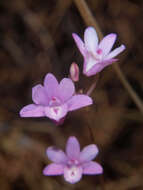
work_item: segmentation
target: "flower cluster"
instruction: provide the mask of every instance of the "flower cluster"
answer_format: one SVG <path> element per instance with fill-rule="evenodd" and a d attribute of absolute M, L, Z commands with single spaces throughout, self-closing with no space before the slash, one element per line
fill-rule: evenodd
<path fill-rule="evenodd" d="M 75 89 L 74 82 L 79 82 L 79 66 L 75 63 L 71 63 L 69 78 L 63 78 L 59 83 L 53 74 L 49 73 L 45 76 L 44 83 L 43 85 L 39 84 L 32 88 L 32 97 L 33 103 L 26 106 L 21 109 L 20 114 L 21 117 L 47 117 L 49 118 L 58 124 L 61 124 L 64 120 L 68 112 L 79 109 L 83 107 L 91 105 L 93 103 L 92 98 L 85 94 L 79 94 Z M 74 137 L 69 137 L 66 147 L 66 153 L 54 147 L 49 147 L 47 150 L 47 156 L 53 163 L 49 164 L 43 171 L 43 175 L 64 175 L 64 179 L 68 182 L 73 184 L 77 182 L 82 178 L 82 174 L 93 175 L 104 173 L 101 165 L 93 161 L 92 161 L 96 156 L 98 152 L 98 147 L 94 144 L 86 146 L 80 153 L 80 146 L 78 140 Z M 84 59 L 83 68 L 83 73 L 87 76 L 91 76 L 97 74 L 107 66 L 118 60 L 114 58 L 126 48 L 123 45 L 111 51 L 112 48 L 116 40 L 117 35 L 112 33 L 106 36 L 99 42 L 97 34 L 93 27 L 89 27 L 85 30 L 84 37 L 84 43 L 81 39 L 77 34 L 73 33 L 74 40 Z"/>

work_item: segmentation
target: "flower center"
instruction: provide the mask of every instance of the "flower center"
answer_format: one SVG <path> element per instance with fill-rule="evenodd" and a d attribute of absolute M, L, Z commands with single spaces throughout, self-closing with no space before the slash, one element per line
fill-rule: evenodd
<path fill-rule="evenodd" d="M 97 52 L 88 52 L 88 63 L 86 67 L 86 72 L 88 72 L 94 65 L 99 63 L 102 59 L 103 54 L 102 49 L 101 50 L 100 48 L 95 51 Z"/>
<path fill-rule="evenodd" d="M 102 49 L 97 49 L 96 53 L 97 51 L 97 54 L 101 55 L 102 53 Z"/>
<path fill-rule="evenodd" d="M 56 97 L 52 97 L 49 103 L 49 106 L 54 107 L 56 107 L 60 105 L 61 103 L 61 101 Z M 55 111 L 56 113 L 56 108 Z"/>
<path fill-rule="evenodd" d="M 49 109 L 51 109 L 51 113 L 53 116 L 54 117 L 58 117 L 56 116 L 60 115 L 62 110 L 60 106 L 54 106 Z"/>
<path fill-rule="evenodd" d="M 78 165 L 79 163 L 79 161 L 74 159 L 72 159 L 68 161 L 68 165 L 71 165 L 69 166 L 74 165 Z"/>
<path fill-rule="evenodd" d="M 102 58 L 102 52 L 103 54 L 102 49 L 98 48 L 100 49 L 97 49 L 95 53 L 91 52 L 92 57 L 97 61 L 100 61 Z"/>
<path fill-rule="evenodd" d="M 65 180 L 71 183 L 75 183 L 79 181 L 81 179 L 82 175 L 82 167 L 72 166 L 70 167 L 65 167 L 64 172 L 64 174 Z"/>

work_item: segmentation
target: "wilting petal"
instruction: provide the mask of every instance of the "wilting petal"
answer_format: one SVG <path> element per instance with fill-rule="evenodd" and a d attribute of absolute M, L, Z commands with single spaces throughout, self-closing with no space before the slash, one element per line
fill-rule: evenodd
<path fill-rule="evenodd" d="M 88 72 L 83 71 L 85 75 L 90 76 L 94 75 L 98 73 L 104 69 L 104 67 L 105 67 L 113 63 L 114 62 L 115 62 L 119 59 L 108 59 L 110 60 L 105 60 L 101 62 L 99 62 L 99 63 L 94 65 Z"/>
<path fill-rule="evenodd" d="M 50 160 L 58 164 L 63 163 L 63 164 L 66 163 L 67 159 L 67 157 L 63 151 L 54 147 L 49 147 L 46 152 L 47 155 Z"/>
<path fill-rule="evenodd" d="M 81 152 L 80 155 L 80 162 L 85 162 L 90 161 L 94 159 L 98 153 L 98 149 L 96 145 L 93 144 L 91 145 L 86 146 Z"/>
<path fill-rule="evenodd" d="M 43 173 L 43 174 L 47 176 L 54 175 L 54 176 L 57 175 L 62 175 L 64 171 L 64 166 L 59 164 L 51 163 L 53 164 L 50 164 L 44 168 Z"/>
<path fill-rule="evenodd" d="M 83 56 L 85 56 L 86 52 L 85 46 L 83 42 L 79 36 L 77 34 L 73 33 L 72 35 L 77 46 Z"/>
<path fill-rule="evenodd" d="M 40 117 L 45 116 L 44 110 L 43 106 L 35 105 L 36 104 L 32 104 L 28 105 L 22 108 L 20 112 L 20 116 L 23 117 Z"/>
<path fill-rule="evenodd" d="M 68 110 L 71 111 L 84 107 L 92 104 L 94 102 L 92 100 L 89 96 L 85 95 L 75 95 L 67 102 L 68 106 Z"/>
<path fill-rule="evenodd" d="M 64 177 L 66 181 L 72 184 L 76 183 L 76 182 L 80 181 L 80 180 L 82 177 L 82 170 L 83 172 L 82 167 L 73 166 L 71 167 L 65 167 L 64 170 Z"/>
<path fill-rule="evenodd" d="M 123 45 L 121 45 L 121 46 L 117 48 L 112 51 L 110 51 L 112 52 L 108 54 L 105 58 L 107 59 L 111 59 L 118 55 L 120 53 L 125 50 L 126 47 Z"/>
<path fill-rule="evenodd" d="M 96 31 L 93 27 L 89 27 L 85 30 L 84 34 L 84 38 L 85 46 L 87 49 L 89 51 L 94 53 L 96 50 L 98 42 L 98 37 Z"/>
<path fill-rule="evenodd" d="M 115 42 L 117 35 L 113 33 L 112 33 L 108 35 L 103 38 L 99 44 L 98 48 L 102 50 L 103 52 L 103 57 L 107 55 L 109 53 L 113 46 Z"/>
<path fill-rule="evenodd" d="M 75 91 L 75 87 L 74 84 L 71 79 L 67 78 L 63 78 L 65 79 L 62 79 L 59 85 L 58 89 L 59 93 L 58 91 L 59 94 L 58 95 L 64 103 L 66 101 L 74 94 Z"/>
<path fill-rule="evenodd" d="M 67 109 L 67 105 L 65 104 L 64 104 L 60 106 L 46 107 L 45 108 L 45 112 L 46 116 L 50 118 L 51 119 L 58 121 L 66 115 L 68 111 Z"/>
<path fill-rule="evenodd" d="M 44 82 L 44 86 L 46 90 L 47 94 L 47 95 L 50 99 L 52 96 L 56 96 L 57 95 L 57 91 L 58 85 L 59 85 L 57 80 L 53 74 L 49 73 L 45 76 Z"/>
<path fill-rule="evenodd" d="M 32 99 L 35 104 L 48 105 L 48 97 L 46 96 L 46 92 L 44 87 L 41 85 L 36 85 L 36 86 L 32 88 Z"/>
<path fill-rule="evenodd" d="M 80 152 L 80 145 L 76 137 L 72 136 L 70 137 L 69 138 L 67 142 L 66 148 L 66 152 L 69 159 L 74 160 L 79 158 Z"/>
<path fill-rule="evenodd" d="M 103 169 L 101 165 L 96 162 L 92 161 L 89 162 L 84 164 L 83 165 L 83 174 L 91 175 L 102 174 L 103 173 Z"/>

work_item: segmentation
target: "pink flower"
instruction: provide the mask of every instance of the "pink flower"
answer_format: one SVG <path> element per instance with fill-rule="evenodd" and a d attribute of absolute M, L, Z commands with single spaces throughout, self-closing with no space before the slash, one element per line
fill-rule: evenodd
<path fill-rule="evenodd" d="M 98 45 L 98 37 L 96 31 L 93 27 L 89 27 L 85 30 L 84 35 L 84 43 L 81 39 L 77 34 L 73 33 L 72 35 L 76 43 L 76 44 L 84 58 L 84 60 L 83 73 L 88 76 L 91 76 L 96 74 L 102 70 L 105 67 L 111 64 L 116 61 L 118 60 L 113 58 L 120 53 L 125 49 L 125 48 L 124 44 L 117 48 L 112 51 L 111 50 L 115 42 L 117 35 L 113 33 L 110 34 L 104 37 Z"/>
<path fill-rule="evenodd" d="M 47 155 L 50 160 L 55 163 L 53 163 L 49 164 L 43 171 L 43 174 L 47 176 L 54 175 L 64 175 L 65 180 L 68 182 L 73 184 L 77 182 L 81 179 L 83 174 L 89 175 L 93 175 L 102 174 L 103 172 L 101 165 L 94 161 L 92 161 L 96 156 L 98 153 L 98 149 L 96 145 L 94 144 L 93 144 L 86 146 L 80 153 L 80 146 L 78 140 L 77 141 L 76 137 L 69 137 L 66 147 L 66 153 L 65 153 L 61 150 L 57 149 L 53 147 L 49 147 L 47 150 Z"/>
<path fill-rule="evenodd" d="M 71 79 L 67 78 L 62 79 L 60 83 L 59 84 L 56 78 L 55 78 L 53 74 L 49 73 L 50 74 L 47 74 L 44 80 L 44 85 L 39 84 L 32 88 L 32 97 L 34 104 L 32 104 L 28 105 L 21 109 L 20 114 L 21 117 L 41 117 L 45 116 L 49 118 L 58 122 L 63 118 L 64 118 L 69 111 L 72 111 L 89 105 L 92 104 L 92 100 L 89 96 L 85 95 L 75 95 L 75 88 L 74 84 Z"/>

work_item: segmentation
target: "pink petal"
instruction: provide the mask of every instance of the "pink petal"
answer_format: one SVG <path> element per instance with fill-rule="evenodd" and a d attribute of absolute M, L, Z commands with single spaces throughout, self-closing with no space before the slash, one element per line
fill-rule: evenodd
<path fill-rule="evenodd" d="M 96 145 L 93 144 L 91 145 L 86 146 L 81 152 L 80 155 L 80 162 L 85 162 L 90 161 L 94 159 L 98 153 L 98 149 Z"/>
<path fill-rule="evenodd" d="M 67 78 L 63 78 L 65 79 L 62 79 L 60 83 L 58 88 L 59 94 L 58 95 L 64 103 L 66 101 L 74 94 L 75 91 L 75 87 L 74 84 L 71 79 Z"/>
<path fill-rule="evenodd" d="M 77 46 L 83 56 L 85 56 L 86 52 L 85 46 L 83 42 L 79 36 L 77 34 L 73 33 L 72 35 Z"/>
<path fill-rule="evenodd" d="M 66 152 L 69 159 L 74 160 L 79 158 L 80 152 L 80 145 L 76 137 L 72 136 L 70 138 L 69 136 L 66 147 Z"/>
<path fill-rule="evenodd" d="M 85 95 L 75 95 L 67 102 L 68 106 L 68 110 L 71 111 L 81 108 L 87 106 L 91 105 L 93 102 L 92 100 L 89 96 Z"/>
<path fill-rule="evenodd" d="M 50 164 L 44 168 L 43 173 L 43 174 L 47 176 L 54 175 L 54 176 L 57 175 L 62 175 L 64 171 L 64 169 L 63 165 L 53 163 L 51 164 Z"/>
<path fill-rule="evenodd" d="M 100 43 L 98 47 L 100 49 L 103 51 L 103 56 L 105 56 L 109 53 L 113 46 L 115 42 L 117 35 L 112 33 L 108 35 L 103 38 Z"/>
<path fill-rule="evenodd" d="M 39 106 L 34 104 L 29 104 L 31 105 L 28 105 L 22 108 L 20 112 L 20 116 L 23 117 L 40 117 L 45 116 L 44 111 L 44 110 L 43 106 Z"/>
<path fill-rule="evenodd" d="M 100 62 L 99 61 L 95 59 L 91 56 L 90 55 L 88 56 L 84 59 L 84 64 L 83 69 L 84 73 L 88 73 L 90 70 L 91 69 L 96 65 Z"/>
<path fill-rule="evenodd" d="M 126 47 L 123 45 L 121 45 L 121 46 L 117 48 L 112 51 L 110 51 L 112 52 L 108 54 L 105 59 L 111 59 L 118 55 L 120 53 L 125 50 Z"/>
<path fill-rule="evenodd" d="M 67 109 L 67 105 L 66 104 L 62 104 L 64 105 L 59 106 L 45 107 L 45 112 L 46 116 L 50 118 L 51 119 L 58 121 L 66 115 L 68 111 Z"/>
<path fill-rule="evenodd" d="M 84 164 L 83 167 L 83 174 L 91 175 L 102 174 L 103 173 L 103 169 L 101 165 L 96 162 L 92 161 L 89 162 Z"/>
<path fill-rule="evenodd" d="M 66 163 L 67 159 L 67 157 L 63 151 L 54 147 L 49 147 L 46 152 L 47 155 L 50 160 L 58 164 L 63 163 L 63 164 Z"/>
<path fill-rule="evenodd" d="M 108 59 L 110 60 L 105 60 L 101 62 L 100 61 L 97 65 L 96 63 L 87 73 L 84 69 L 83 73 L 87 76 L 90 76 L 95 75 L 103 70 L 104 68 L 105 67 L 111 64 L 112 64 L 112 63 L 117 61 L 117 59 Z"/>
<path fill-rule="evenodd" d="M 83 173 L 82 167 L 73 166 L 71 167 L 65 167 L 64 170 L 64 177 L 66 181 L 72 184 L 77 183 L 82 177 L 82 171 Z"/>
<path fill-rule="evenodd" d="M 85 46 L 87 49 L 89 51 L 93 53 L 95 52 L 98 44 L 98 37 L 96 31 L 93 27 L 89 27 L 85 30 L 84 34 L 84 38 Z"/>
<path fill-rule="evenodd" d="M 59 85 L 57 80 L 53 74 L 49 73 L 45 76 L 44 82 L 44 86 L 46 90 L 47 94 L 47 95 L 50 99 L 52 96 L 56 96 L 57 95 L 57 91 L 58 85 Z"/>
<path fill-rule="evenodd" d="M 32 88 L 32 97 L 33 101 L 35 104 L 48 105 L 48 97 L 46 96 L 46 92 L 43 86 L 41 85 L 36 85 L 36 86 Z"/>

